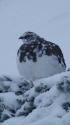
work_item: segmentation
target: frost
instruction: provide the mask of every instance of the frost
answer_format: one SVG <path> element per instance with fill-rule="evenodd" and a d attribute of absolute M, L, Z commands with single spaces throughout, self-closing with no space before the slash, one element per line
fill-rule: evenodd
<path fill-rule="evenodd" d="M 15 119 L 17 123 L 17 125 L 25 125 L 23 124 L 30 125 L 39 125 L 37 124 L 46 125 L 56 125 L 58 120 L 58 123 L 61 125 L 68 125 L 69 121 L 70 122 L 69 118 L 70 110 L 70 72 L 68 71 L 51 77 L 38 80 L 34 81 L 35 82 L 29 81 L 27 81 L 22 78 L 4 77 L 5 76 L 0 77 L 1 81 L 0 82 L 0 119 L 1 124 L 6 125 L 12 124 L 12 118 L 13 120 L 13 125 L 15 125 Z M 19 122 L 18 120 L 19 118 Z"/>

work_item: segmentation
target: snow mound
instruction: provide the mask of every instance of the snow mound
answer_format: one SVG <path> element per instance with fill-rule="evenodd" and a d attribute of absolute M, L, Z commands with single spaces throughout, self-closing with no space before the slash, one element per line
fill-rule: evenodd
<path fill-rule="evenodd" d="M 69 125 L 70 123 L 70 85 L 70 71 L 68 71 L 51 77 L 38 80 L 37 80 L 33 82 L 31 81 L 27 81 L 22 78 L 16 78 L 5 76 L 0 77 L 0 119 L 1 125 L 15 125 L 15 123 L 18 125 L 39 125 L 57 125 Z"/>

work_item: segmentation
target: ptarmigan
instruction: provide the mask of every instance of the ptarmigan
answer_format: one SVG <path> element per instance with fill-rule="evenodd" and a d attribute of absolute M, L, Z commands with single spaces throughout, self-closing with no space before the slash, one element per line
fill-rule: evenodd
<path fill-rule="evenodd" d="M 62 51 L 61 50 L 59 46 L 51 42 L 47 41 L 43 38 L 42 38 L 33 32 L 26 32 L 18 39 L 22 39 L 23 43 L 18 50 L 17 55 L 17 65 L 20 75 L 24 76 L 27 79 L 37 80 L 36 79 L 48 77 L 53 75 L 59 73 L 66 71 L 66 66 Z"/>

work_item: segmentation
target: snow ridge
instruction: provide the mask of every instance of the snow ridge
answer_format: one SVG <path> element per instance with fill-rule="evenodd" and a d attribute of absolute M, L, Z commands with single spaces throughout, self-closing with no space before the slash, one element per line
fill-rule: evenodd
<path fill-rule="evenodd" d="M 70 71 L 67 72 L 63 73 L 47 78 L 38 80 L 37 80 L 33 82 L 24 80 L 23 77 L 19 78 L 15 78 L 4 76 L 0 77 L 0 121 L 2 125 L 15 125 L 15 120 L 17 124 L 18 125 L 29 125 L 27 124 L 32 125 L 53 125 L 69 125 L 70 123 L 70 117 L 69 119 L 70 113 Z"/>

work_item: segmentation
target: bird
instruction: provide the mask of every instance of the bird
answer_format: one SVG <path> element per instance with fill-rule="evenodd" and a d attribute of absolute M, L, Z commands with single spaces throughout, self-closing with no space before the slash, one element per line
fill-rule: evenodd
<path fill-rule="evenodd" d="M 17 52 L 17 64 L 18 70 L 20 75 L 24 77 L 25 79 L 30 80 L 35 80 L 43 78 L 46 78 L 66 71 L 66 65 L 63 53 L 62 52 L 62 51 L 58 45 L 52 42 L 48 41 L 41 37 L 37 34 L 33 32 L 28 31 L 24 33 L 18 38 L 21 39 L 23 43 L 20 47 Z"/>

